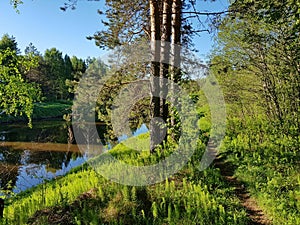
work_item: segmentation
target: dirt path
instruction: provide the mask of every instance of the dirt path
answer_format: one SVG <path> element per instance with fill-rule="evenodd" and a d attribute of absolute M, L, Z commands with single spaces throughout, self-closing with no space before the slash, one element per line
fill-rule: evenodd
<path fill-rule="evenodd" d="M 252 222 L 249 224 L 254 225 L 271 225 L 272 223 L 270 219 L 264 213 L 260 208 L 255 200 L 251 197 L 249 193 L 242 183 L 237 180 L 233 175 L 234 171 L 234 169 L 230 164 L 225 162 L 221 159 L 217 157 L 214 162 L 215 167 L 220 169 L 220 173 L 229 184 L 231 186 L 235 188 L 235 193 L 246 210 L 246 211 Z M 213 143 L 209 143 L 209 148 L 215 148 L 214 144 Z M 214 152 L 214 150 L 211 151 Z"/>

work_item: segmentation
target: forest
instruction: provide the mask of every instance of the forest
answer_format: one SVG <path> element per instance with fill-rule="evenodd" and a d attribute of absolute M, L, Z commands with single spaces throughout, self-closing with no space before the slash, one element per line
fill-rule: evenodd
<path fill-rule="evenodd" d="M 4 201 L 0 224 L 201 224 L 246 224 L 300 224 L 300 23 L 300 2 L 295 0 L 238 0 L 230 2 L 227 10 L 218 12 L 198 10 L 203 2 L 194 0 L 135 0 L 129 1 L 105 0 L 106 11 L 98 10 L 99 15 L 107 18 L 101 22 L 106 28 L 86 37 L 98 47 L 112 52 L 108 60 L 91 58 L 83 59 L 73 56 L 64 55 L 56 48 L 47 49 L 42 55 L 31 42 L 22 55 L 15 37 L 5 34 L 0 41 L 0 126 L 26 121 L 28 127 L 34 127 L 34 122 L 43 118 L 55 117 L 65 120 L 68 128 L 68 146 L 77 145 L 83 154 L 91 155 L 84 163 L 71 169 L 64 175 L 45 180 L 38 185 L 15 194 L 11 185 L 3 186 L 1 181 L 0 199 Z M 215 33 L 215 44 L 206 63 L 196 58 L 197 47 L 193 37 L 207 31 Z M 105 134 L 93 136 L 91 123 L 105 123 Z M 64 12 L 77 9 L 78 0 L 69 0 L 60 9 Z M 105 136 L 107 150 L 98 147 L 99 136 Z M 55 115 L 53 107 L 43 111 L 42 107 L 54 104 L 62 108 Z M 21 0 L 12 0 L 11 5 L 18 10 Z M 0 148 L 0 165 L 3 166 L 5 155 Z M 147 132 L 136 134 L 136 130 L 144 126 Z M 2 138 L 0 143 L 4 144 L 6 139 Z M 5 149 L 6 153 L 15 150 Z"/>
<path fill-rule="evenodd" d="M 61 52 L 55 48 L 47 49 L 42 55 L 31 42 L 24 50 L 24 54 L 22 55 L 15 37 L 8 34 L 4 34 L 0 41 L 1 63 L 1 119 L 3 121 L 8 120 L 13 120 L 13 118 L 7 118 L 7 115 L 16 116 L 20 116 L 24 115 L 30 123 L 33 111 L 34 103 L 41 103 L 45 102 L 49 103 L 58 101 L 65 102 L 71 101 L 74 96 L 74 85 L 80 78 L 90 63 L 96 60 L 89 58 L 84 60 L 72 55 L 71 59 L 67 54 L 63 56 Z"/>

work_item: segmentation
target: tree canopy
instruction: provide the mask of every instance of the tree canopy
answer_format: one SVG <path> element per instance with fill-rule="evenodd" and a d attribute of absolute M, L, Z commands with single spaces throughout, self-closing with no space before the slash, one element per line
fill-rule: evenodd
<path fill-rule="evenodd" d="M 212 68 L 226 84 L 227 92 L 232 98 L 234 93 L 239 95 L 234 99 L 239 98 L 241 108 L 251 110 L 251 105 L 255 104 L 260 106 L 261 110 L 268 115 L 268 118 L 279 123 L 282 128 L 289 132 L 291 127 L 295 127 L 300 128 L 299 120 L 300 94 L 300 60 L 299 56 L 300 52 L 299 31 L 300 26 L 299 7 L 294 1 L 260 1 L 236 1 L 230 8 L 231 12 L 222 22 L 218 36 L 219 48 L 212 59 Z M 248 96 L 242 103 L 240 98 L 245 98 L 245 96 Z M 234 92 L 235 88 L 239 92 Z"/>
<path fill-rule="evenodd" d="M 22 57 L 17 55 L 15 50 L 11 50 L 9 47 L 5 50 L 1 50 L 0 53 L 0 104 L 1 114 L 5 113 L 9 115 L 20 115 L 24 114 L 29 118 L 29 125 L 31 121 L 31 117 L 33 110 L 33 102 L 39 99 L 40 94 L 40 90 L 37 85 L 28 83 L 24 80 L 23 75 L 32 67 L 36 66 L 36 61 L 33 59 Z"/>
<path fill-rule="evenodd" d="M 30 121 L 33 110 L 33 103 L 37 101 L 43 101 L 64 100 L 71 99 L 74 95 L 68 91 L 68 81 L 78 80 L 86 70 L 86 61 L 75 56 L 71 58 L 67 55 L 63 55 L 57 48 L 47 49 L 44 54 L 41 54 L 35 46 L 31 43 L 25 48 L 24 55 L 22 55 L 17 43 L 15 37 L 5 34 L 0 41 L 0 90 L 1 100 L 0 104 L 1 114 L 16 115 L 14 116 L 26 115 Z"/>

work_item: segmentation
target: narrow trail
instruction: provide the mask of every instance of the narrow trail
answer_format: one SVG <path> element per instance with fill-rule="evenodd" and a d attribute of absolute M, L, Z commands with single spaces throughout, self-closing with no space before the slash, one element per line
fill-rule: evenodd
<path fill-rule="evenodd" d="M 228 183 L 230 186 L 234 187 L 236 196 L 238 197 L 241 203 L 241 204 L 246 210 L 251 221 L 250 225 L 271 225 L 272 223 L 270 219 L 267 216 L 261 209 L 254 198 L 250 196 L 250 194 L 247 190 L 243 184 L 234 177 L 234 168 L 228 163 L 223 161 L 221 157 L 219 156 L 218 155 L 214 162 L 214 166 L 215 168 L 219 168 L 221 174 Z M 208 148 L 209 148 L 211 152 L 216 152 L 214 143 L 210 142 L 208 144 Z"/>

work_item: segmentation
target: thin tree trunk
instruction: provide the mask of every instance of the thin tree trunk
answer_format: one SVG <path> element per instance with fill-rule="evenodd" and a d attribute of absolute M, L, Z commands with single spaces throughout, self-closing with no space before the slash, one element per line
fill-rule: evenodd
<path fill-rule="evenodd" d="M 161 110 L 161 116 L 165 123 L 167 122 L 168 116 L 169 114 L 167 101 L 166 100 L 168 92 L 168 86 L 166 81 L 168 78 L 170 65 L 169 67 L 170 57 L 170 52 L 171 30 L 171 20 L 172 0 L 163 0 L 163 9 L 161 33 L 161 62 L 160 75 L 161 81 L 160 79 L 161 90 L 160 94 Z M 167 127 L 161 127 L 161 135 L 165 135 L 164 140 L 167 141 L 167 133 L 166 131 Z"/>
<path fill-rule="evenodd" d="M 179 46 L 181 42 L 181 36 L 182 10 L 182 0 L 173 0 L 172 7 L 172 44 L 175 45 Z M 175 65 L 174 69 L 173 78 L 174 82 L 178 82 L 180 78 L 180 68 L 178 68 L 179 64 L 180 66 L 181 59 L 180 52 L 180 48 L 174 48 L 173 55 L 174 53 L 174 65 Z"/>
<path fill-rule="evenodd" d="M 172 83 L 170 84 L 177 83 L 180 81 L 181 74 L 180 67 L 179 68 L 181 61 L 181 54 L 179 46 L 181 42 L 181 34 L 182 12 L 182 0 L 172 0 L 172 35 L 171 39 L 172 43 L 172 64 L 175 66 L 172 66 L 171 73 L 171 77 Z M 174 85 L 171 85 L 171 100 L 173 105 L 176 105 L 177 99 L 175 96 Z M 176 123 L 176 120 L 173 114 L 171 117 L 171 127 L 175 127 Z M 175 139 L 175 135 L 171 135 L 174 137 Z"/>
<path fill-rule="evenodd" d="M 160 100 L 159 96 L 160 86 L 159 82 L 160 68 L 160 42 L 159 44 L 160 36 L 160 15 L 159 10 L 160 0 L 149 0 L 150 8 L 150 21 L 151 43 L 151 52 L 153 56 L 151 64 L 151 76 L 150 80 L 151 92 L 151 107 L 152 111 L 151 118 L 152 120 L 150 124 L 150 151 L 151 153 L 155 152 L 156 147 L 160 144 L 160 131 L 159 124 L 152 119 L 160 117 Z"/>

